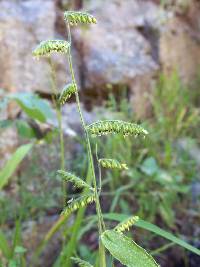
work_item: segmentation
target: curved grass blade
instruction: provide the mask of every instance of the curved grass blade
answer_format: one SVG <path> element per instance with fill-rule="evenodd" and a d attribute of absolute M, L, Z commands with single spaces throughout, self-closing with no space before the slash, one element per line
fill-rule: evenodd
<path fill-rule="evenodd" d="M 9 159 L 4 167 L 0 172 L 0 189 L 2 189 L 8 182 L 10 178 L 13 174 L 17 168 L 18 166 L 24 158 L 28 153 L 32 147 L 33 146 L 32 142 L 31 144 L 28 144 L 20 146 L 13 154 L 10 159 Z"/>

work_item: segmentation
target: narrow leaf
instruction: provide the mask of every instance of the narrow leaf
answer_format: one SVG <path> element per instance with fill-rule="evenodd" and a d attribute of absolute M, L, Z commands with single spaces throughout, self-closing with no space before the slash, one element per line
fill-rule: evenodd
<path fill-rule="evenodd" d="M 151 255 L 147 253 L 144 249 L 139 246 L 133 241 L 129 238 L 124 235 L 113 230 L 106 230 L 101 236 L 102 241 L 104 245 L 109 251 L 112 255 L 115 258 L 128 267 L 146 267 L 144 266 L 153 267 L 157 267 L 159 266 L 155 261 Z"/>
<path fill-rule="evenodd" d="M 24 158 L 28 153 L 32 147 L 34 145 L 32 144 L 25 144 L 27 145 L 23 145 L 17 149 L 11 157 L 7 162 L 3 169 L 0 172 L 0 189 L 1 189 L 8 183 L 9 179 L 15 171 L 18 166 Z"/>
<path fill-rule="evenodd" d="M 11 252 L 12 254 L 11 248 L 10 248 L 6 238 L 2 231 L 0 231 L 0 251 L 8 260 L 11 256 Z"/>

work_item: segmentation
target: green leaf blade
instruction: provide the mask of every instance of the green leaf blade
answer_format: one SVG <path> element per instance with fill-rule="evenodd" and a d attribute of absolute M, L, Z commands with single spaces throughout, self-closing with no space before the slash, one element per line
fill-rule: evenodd
<path fill-rule="evenodd" d="M 109 251 L 113 256 L 115 258 L 128 267 L 159 267 L 159 266 L 155 261 L 151 255 L 147 253 L 144 249 L 139 246 L 133 241 L 129 238 L 122 234 L 112 230 L 107 230 L 102 234 L 101 239 L 104 245 Z"/>
<path fill-rule="evenodd" d="M 191 245 L 172 234 L 168 232 L 153 224 L 140 219 L 134 225 L 138 227 L 147 230 L 156 234 L 168 240 L 169 240 L 182 247 L 200 256 L 200 250 Z M 109 214 L 104 214 L 103 216 L 105 219 L 112 220 L 116 221 L 121 222 L 129 217 L 129 216 L 125 214 L 111 213 L 107 213 Z"/>
<path fill-rule="evenodd" d="M 11 248 L 10 248 L 7 240 L 6 237 L 2 231 L 0 229 L 0 252 L 8 259 L 11 257 L 12 253 Z"/>
<path fill-rule="evenodd" d="M 41 122 L 46 122 L 46 120 L 53 117 L 53 113 L 51 108 L 48 102 L 42 99 L 38 96 L 34 94 L 30 93 L 17 93 L 9 96 L 9 98 L 15 100 L 20 107 L 30 118 L 35 119 Z"/>
<path fill-rule="evenodd" d="M 137 221 L 135 225 L 139 227 L 152 232 L 156 234 L 177 244 L 194 253 L 200 256 L 200 250 L 196 248 L 184 241 L 178 238 L 174 235 L 166 231 L 155 225 L 140 219 L 141 220 Z"/>
<path fill-rule="evenodd" d="M 13 154 L 10 159 L 9 159 L 4 167 L 0 172 L 0 189 L 1 189 L 8 183 L 9 179 L 15 171 L 18 166 L 30 150 L 32 148 L 33 144 L 31 143 L 29 144 L 23 145 L 18 148 Z"/>

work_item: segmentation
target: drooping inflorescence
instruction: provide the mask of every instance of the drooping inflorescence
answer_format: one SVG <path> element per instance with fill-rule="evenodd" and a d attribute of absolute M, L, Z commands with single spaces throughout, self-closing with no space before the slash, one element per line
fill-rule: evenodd
<path fill-rule="evenodd" d="M 62 212 L 61 215 L 68 215 L 77 210 L 81 207 L 83 207 L 90 203 L 95 202 L 96 199 L 94 194 L 90 194 L 85 196 L 84 196 L 72 201 Z"/>
<path fill-rule="evenodd" d="M 119 224 L 115 227 L 115 231 L 120 232 L 118 233 L 123 233 L 125 231 L 129 231 L 129 228 L 135 224 L 139 219 L 139 217 L 137 216 L 134 216 L 130 217 L 124 221 Z"/>
<path fill-rule="evenodd" d="M 75 259 L 75 257 L 71 257 L 71 258 L 78 266 L 83 267 L 93 267 L 90 263 L 85 261 L 81 259 L 76 257 Z"/>
<path fill-rule="evenodd" d="M 69 84 L 67 84 L 63 89 L 60 95 L 59 99 L 59 103 L 62 105 L 64 105 L 67 100 L 75 93 L 77 89 L 75 84 L 71 83 Z"/>
<path fill-rule="evenodd" d="M 64 12 L 64 19 L 69 22 L 71 26 L 76 25 L 79 23 L 84 24 L 96 24 L 97 22 L 96 18 L 92 15 L 86 12 L 76 11 L 68 11 Z"/>
<path fill-rule="evenodd" d="M 69 47 L 70 46 L 69 42 L 62 40 L 46 40 L 48 41 L 43 41 L 34 49 L 33 54 L 36 58 L 43 57 L 47 57 L 51 55 L 53 53 L 68 53 Z"/>
<path fill-rule="evenodd" d="M 58 170 L 57 173 L 60 177 L 66 181 L 73 183 L 74 186 L 78 188 L 88 188 L 93 191 L 95 190 L 88 184 L 80 178 L 73 174 L 74 173 L 67 172 L 63 170 Z"/>
<path fill-rule="evenodd" d="M 91 135 L 95 137 L 98 136 L 110 134 L 114 133 L 115 134 L 121 134 L 125 137 L 126 136 L 132 135 L 136 136 L 141 135 L 145 136 L 149 133 L 142 127 L 134 123 L 126 122 L 118 120 L 102 120 L 104 121 L 99 121 L 91 124 L 87 126 L 87 129 Z"/>
<path fill-rule="evenodd" d="M 99 162 L 102 167 L 111 169 L 126 170 L 128 169 L 127 165 L 125 163 L 121 163 L 118 161 L 114 159 L 110 159 L 102 158 L 103 159 L 99 159 Z"/>

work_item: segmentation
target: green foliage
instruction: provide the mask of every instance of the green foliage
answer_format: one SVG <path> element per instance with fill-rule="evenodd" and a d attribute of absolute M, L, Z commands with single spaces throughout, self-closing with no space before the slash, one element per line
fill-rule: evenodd
<path fill-rule="evenodd" d="M 153 224 L 143 220 L 140 219 L 136 221 L 134 225 L 140 228 L 147 230 L 147 231 L 155 233 L 155 234 L 164 238 L 171 241 L 176 244 L 196 254 L 200 256 L 200 250 L 192 246 L 186 242 L 178 238 L 174 235 L 168 232 Z M 112 220 L 114 220 L 122 223 L 124 220 L 128 220 L 129 217 L 127 215 L 120 213 L 108 213 L 110 214 L 105 214 L 103 215 L 105 219 Z"/>
<path fill-rule="evenodd" d="M 192 132 L 192 131 L 196 126 L 199 121 L 199 110 L 194 107 L 191 100 L 192 94 L 190 93 L 190 89 L 183 85 L 177 72 L 172 72 L 171 76 L 167 76 L 161 75 L 156 89 L 153 92 L 152 101 L 153 111 L 155 118 L 156 125 L 155 131 L 162 139 L 166 138 L 174 141 L 177 137 L 184 136 Z"/>
<path fill-rule="evenodd" d="M 7 258 L 10 258 L 12 254 L 12 252 L 10 247 L 4 234 L 1 230 L 0 232 L 0 250 L 3 256 Z"/>
<path fill-rule="evenodd" d="M 15 226 L 15 232 L 14 232 L 12 244 L 8 244 L 10 243 L 7 239 L 7 237 L 2 233 L 4 232 L 0 231 L 0 252 L 1 256 L 0 261 L 0 267 L 2 263 L 2 266 L 14 267 L 25 267 L 26 265 L 25 254 L 27 250 L 22 246 L 21 241 L 21 233 L 20 222 L 18 221 L 16 221 Z"/>
<path fill-rule="evenodd" d="M 7 162 L 3 169 L 0 172 L 0 189 L 2 189 L 8 182 L 10 178 L 13 174 L 18 166 L 24 158 L 28 153 L 32 147 L 34 145 L 32 144 L 25 144 L 27 145 L 23 145 L 17 149 L 11 157 Z"/>
<path fill-rule="evenodd" d="M 31 93 L 15 93 L 17 94 L 12 94 L 8 96 L 9 99 L 14 100 L 15 100 L 22 110 L 31 118 L 37 120 L 41 122 L 46 122 L 46 120 L 52 118 L 53 116 L 52 110 L 48 102 L 42 99 L 36 95 Z"/>
<path fill-rule="evenodd" d="M 63 244 L 61 252 L 53 266 L 58 267 L 71 267 L 73 261 L 80 266 L 91 266 L 90 261 L 96 266 L 107 267 L 105 246 L 113 257 L 128 267 L 158 266 L 154 259 L 142 248 L 122 233 L 134 225 L 171 241 L 199 255 L 199 250 L 158 227 L 141 219 L 137 216 L 130 217 L 123 214 L 137 214 L 141 217 L 155 222 L 157 218 L 163 218 L 160 222 L 172 227 L 176 224 L 175 208 L 188 192 L 188 186 L 194 176 L 195 166 L 189 159 L 187 153 L 183 153 L 177 146 L 177 140 L 188 135 L 193 136 L 193 132 L 198 130 L 199 112 L 193 105 L 188 88 L 182 85 L 176 72 L 170 77 L 161 76 L 160 80 L 151 97 L 153 116 L 144 123 L 145 128 L 136 123 L 125 122 L 136 120 L 130 113 L 130 107 L 127 100 L 118 101 L 111 95 L 109 105 L 112 112 L 112 120 L 103 119 L 86 126 L 79 99 L 79 91 L 76 83 L 71 55 L 71 41 L 70 26 L 79 24 L 89 24 L 96 23 L 96 19 L 86 12 L 68 11 L 63 14 L 68 27 L 69 41 L 57 40 L 44 41 L 34 50 L 33 55 L 37 57 L 48 56 L 52 69 L 53 102 L 55 107 L 60 131 L 61 165 L 58 175 L 63 181 L 64 205 L 69 200 L 60 217 L 48 232 L 42 244 L 42 248 L 49 242 L 51 238 L 67 221 L 73 212 L 77 211 L 72 225 L 67 225 L 62 233 L 63 237 Z M 85 135 L 82 157 L 78 165 L 75 165 L 76 172 L 82 177 L 87 176 L 86 181 L 71 173 L 63 171 L 64 167 L 64 145 L 62 129 L 61 106 L 74 94 L 76 94 L 76 103 Z M 16 101 L 21 108 L 31 119 L 41 122 L 46 122 L 53 115 L 49 104 L 34 94 L 21 93 L 8 96 L 0 108 L 4 108 L 10 100 Z M 24 220 L 26 212 L 31 214 L 32 210 L 43 209 L 60 205 L 54 199 L 56 187 L 48 199 L 46 184 L 40 184 L 41 191 L 45 191 L 42 199 L 28 193 L 21 179 L 20 198 L 24 207 L 20 207 L 20 215 Z M 9 267 L 25 267 L 24 255 L 26 250 L 19 241 L 20 229 L 16 227 L 16 232 L 11 246 L 4 234 L 0 231 L 0 250 Z M 58 99 L 54 97 L 59 95 L 56 86 L 56 77 L 50 57 L 53 52 L 64 53 L 68 58 L 71 76 L 71 82 L 65 86 Z M 14 154 L 0 173 L 0 190 L 6 184 L 22 160 L 31 148 L 32 143 L 19 148 Z M 85 233 L 98 230 L 97 239 L 101 237 L 98 252 L 90 247 L 82 244 Z M 35 138 L 35 131 L 24 121 L 18 119 L 15 123 L 20 135 L 27 138 Z M 78 188 L 73 194 L 67 198 L 65 194 L 65 182 L 70 182 Z M 84 218 L 87 205 L 94 202 L 97 215 Z M 112 230 L 105 230 L 108 226 L 103 220 L 107 219 L 121 222 Z M 103 214 L 100 196 L 110 209 L 109 214 Z M 12 122 L 8 120 L 0 122 L 1 129 L 11 126 Z M 99 141 L 96 137 L 91 145 L 90 136 L 97 136 L 116 134 L 111 136 L 103 137 Z M 101 150 L 96 152 L 96 160 L 93 159 L 93 144 Z M 148 135 L 148 139 L 130 139 L 139 135 L 144 137 Z M 78 254 L 89 262 L 76 257 L 70 257 Z M 98 179 L 97 174 L 96 161 L 100 170 Z M 102 154 L 105 158 L 98 159 L 98 153 Z M 7 204 L 7 210 L 11 213 L 11 208 Z M 140 237 L 145 241 L 152 238 Z M 92 194 L 88 194 L 89 190 L 93 190 Z M 112 168 L 112 173 L 106 170 Z M 105 187 L 109 192 L 104 192 Z M 0 261 L 0 266 L 5 263 Z M 88 213 L 94 211 L 88 209 Z M 56 176 L 54 171 L 52 177 Z"/>
<path fill-rule="evenodd" d="M 115 258 L 128 267 L 145 267 L 143 266 L 154 267 L 159 266 L 155 261 L 152 256 L 151 256 L 142 248 L 129 238 L 122 234 L 112 230 L 107 230 L 102 234 L 101 238 L 104 245 L 114 257 Z"/>
<path fill-rule="evenodd" d="M 27 138 L 29 139 L 34 138 L 36 137 L 35 132 L 33 129 L 26 121 L 22 120 L 18 120 L 16 121 L 16 125 L 18 132 L 18 134 L 23 138 Z"/>

